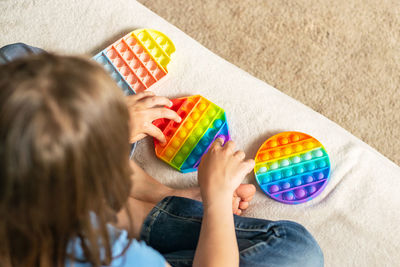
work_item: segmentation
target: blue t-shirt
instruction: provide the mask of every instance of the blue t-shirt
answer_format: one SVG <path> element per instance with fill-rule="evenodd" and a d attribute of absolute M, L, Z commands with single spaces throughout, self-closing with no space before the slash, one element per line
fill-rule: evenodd
<path fill-rule="evenodd" d="M 147 266 L 156 267 L 166 267 L 166 262 L 162 255 L 158 252 L 152 248 L 148 246 L 142 241 L 132 240 L 132 241 L 129 247 L 122 256 L 114 258 L 110 266 L 116 267 L 114 266 L 122 267 L 129 266 L 134 267 L 138 266 L 143 267 Z M 121 254 L 124 249 L 129 241 L 127 232 L 123 230 L 119 230 L 112 226 L 108 224 L 108 228 L 112 244 L 112 252 L 113 256 L 117 256 Z M 68 251 L 70 252 L 75 251 L 75 257 L 79 259 L 83 259 L 83 252 L 80 243 L 79 238 L 69 244 Z M 66 260 L 66 266 L 86 267 L 91 266 L 89 263 L 73 262 Z"/>

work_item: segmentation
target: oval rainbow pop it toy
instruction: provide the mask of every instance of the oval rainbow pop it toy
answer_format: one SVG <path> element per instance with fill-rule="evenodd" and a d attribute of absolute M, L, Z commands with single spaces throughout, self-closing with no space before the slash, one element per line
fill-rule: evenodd
<path fill-rule="evenodd" d="M 171 109 L 177 112 L 182 119 L 181 124 L 167 119 L 158 119 L 152 123 L 162 130 L 167 140 L 166 144 L 162 144 L 158 141 L 154 139 L 155 145 L 155 152 L 158 157 L 176 169 L 184 173 L 195 171 L 199 165 L 202 155 L 206 153 L 214 140 L 218 137 L 224 138 L 225 142 L 230 140 L 229 130 L 227 122 L 226 115 L 224 110 L 200 95 L 196 95 L 182 98 L 172 99 L 173 105 Z"/>
<path fill-rule="evenodd" d="M 256 180 L 263 192 L 273 199 L 286 204 L 296 204 L 303 203 L 312 199 L 319 195 L 327 185 L 330 175 L 330 161 L 326 151 L 320 142 L 316 139 L 306 134 L 298 132 L 284 132 L 273 136 L 263 143 L 257 153 L 255 158 L 256 164 L 254 171 Z"/>
<path fill-rule="evenodd" d="M 168 73 L 167 66 L 171 60 L 171 56 L 175 51 L 175 47 L 171 40 L 165 35 L 158 31 L 150 29 L 138 29 L 126 35 L 93 57 L 98 62 L 106 69 L 122 89 L 126 95 L 129 95 L 144 91 L 162 78 Z"/>

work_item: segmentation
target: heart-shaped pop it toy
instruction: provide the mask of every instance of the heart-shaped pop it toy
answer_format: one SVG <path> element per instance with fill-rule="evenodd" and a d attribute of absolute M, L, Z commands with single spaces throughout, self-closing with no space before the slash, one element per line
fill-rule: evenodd
<path fill-rule="evenodd" d="M 152 123 L 162 130 L 167 140 L 167 144 L 162 144 L 155 139 L 155 152 L 158 157 L 176 169 L 184 173 L 195 171 L 199 165 L 202 155 L 206 153 L 214 140 L 218 137 L 223 137 L 225 141 L 230 140 L 229 131 L 225 111 L 200 95 L 185 97 L 172 100 L 173 104 L 171 109 L 177 112 L 182 119 L 181 124 L 167 119 L 161 119 L 157 120 Z"/>
<path fill-rule="evenodd" d="M 126 95 L 130 95 L 135 93 L 144 91 L 162 78 L 168 73 L 167 66 L 171 60 L 171 56 L 175 51 L 175 47 L 168 37 L 159 31 L 148 29 L 139 29 L 128 34 L 111 45 L 93 57 L 98 62 L 103 65 L 113 78 L 123 90 Z"/>
<path fill-rule="evenodd" d="M 256 164 L 254 171 L 256 180 L 263 192 L 273 199 L 286 204 L 299 204 L 311 200 L 321 193 L 326 186 L 330 176 L 330 161 L 326 151 L 320 142 L 314 138 L 306 134 L 298 132 L 284 132 L 273 136 L 263 143 L 257 153 L 255 158 Z"/>

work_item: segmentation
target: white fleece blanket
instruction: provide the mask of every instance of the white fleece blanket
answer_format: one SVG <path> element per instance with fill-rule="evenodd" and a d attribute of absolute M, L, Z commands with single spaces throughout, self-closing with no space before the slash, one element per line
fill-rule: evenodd
<path fill-rule="evenodd" d="M 245 215 L 275 220 L 283 219 L 294 220 L 306 226 L 315 237 L 324 251 L 326 266 L 400 266 L 400 168 L 373 149 L 328 119 L 263 82 L 253 77 L 214 54 L 173 26 L 135 1 L 129 0 L 102 0 L 90 1 L 68 0 L 36 1 L 2 0 L 0 4 L 0 46 L 14 42 L 23 42 L 49 50 L 64 53 L 84 53 L 91 55 L 106 47 L 119 37 L 137 28 L 154 28 L 166 33 L 175 44 L 177 50 L 169 67 L 168 79 L 152 89 L 158 94 L 173 97 L 201 94 L 226 110 L 232 137 L 248 156 L 254 157 L 260 145 L 272 135 L 282 131 L 301 131 L 314 136 L 325 146 L 332 164 L 332 177 L 327 187 L 319 197 L 307 203 L 299 205 L 285 205 L 272 200 L 258 190 L 253 203 Z M 137 146 L 136 159 L 149 173 L 165 184 L 180 187 L 184 187 L 196 184 L 196 173 L 181 174 L 156 158 L 151 140 L 144 140 Z M 255 183 L 253 175 L 249 175 L 246 182 Z"/>

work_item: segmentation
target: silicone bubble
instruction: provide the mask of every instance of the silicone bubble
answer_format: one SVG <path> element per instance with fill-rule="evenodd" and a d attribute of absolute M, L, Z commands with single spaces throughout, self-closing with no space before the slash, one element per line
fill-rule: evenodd
<path fill-rule="evenodd" d="M 299 132 L 284 132 L 273 136 L 264 142 L 258 151 L 255 158 L 256 164 L 254 171 L 256 181 L 264 193 L 271 198 L 282 203 L 289 204 L 296 204 L 303 203 L 312 199 L 319 195 L 324 189 L 329 181 L 331 169 L 330 161 L 326 150 L 318 140 L 306 134 Z"/>
<path fill-rule="evenodd" d="M 189 172 L 196 171 L 202 157 L 208 150 L 211 145 L 217 137 L 222 137 L 226 141 L 230 140 L 229 130 L 227 122 L 226 115 L 224 110 L 200 95 L 185 97 L 172 100 L 173 104 L 171 109 L 175 110 L 183 120 L 179 123 L 165 119 L 160 119 L 153 122 L 165 135 L 167 143 L 163 145 L 154 139 L 156 156 L 176 169 L 184 173 Z M 267 173 L 267 167 L 265 166 L 259 171 Z"/>
<path fill-rule="evenodd" d="M 109 72 L 115 69 L 119 78 L 114 77 L 114 80 L 118 82 L 123 78 L 124 82 L 130 89 L 122 88 L 125 94 L 130 94 L 144 91 L 161 79 L 168 73 L 167 67 L 175 50 L 175 46 L 167 36 L 158 31 L 150 29 L 140 29 L 132 32 L 123 37 L 93 57 L 98 62 L 106 68 Z M 157 38 L 163 39 L 163 45 L 158 44 Z M 156 58 L 155 54 L 159 55 Z"/>

